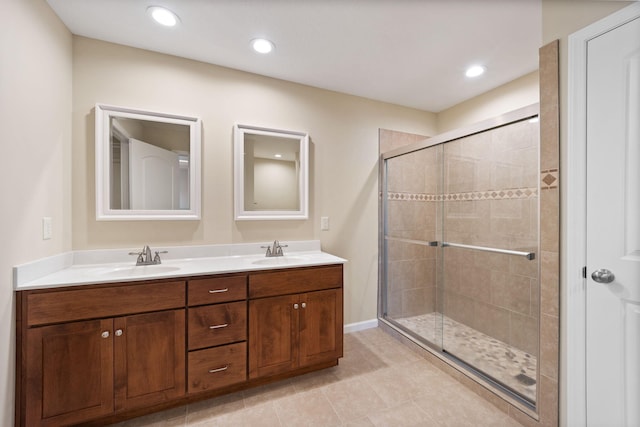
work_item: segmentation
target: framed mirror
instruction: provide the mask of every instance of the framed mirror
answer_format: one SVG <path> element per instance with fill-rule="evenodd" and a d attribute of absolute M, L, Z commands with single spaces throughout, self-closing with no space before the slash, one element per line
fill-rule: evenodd
<path fill-rule="evenodd" d="M 96 220 L 200 220 L 200 171 L 201 123 L 200 118 L 139 110 L 100 104 L 96 104 L 95 110 L 96 194 Z"/>
<path fill-rule="evenodd" d="M 242 125 L 235 125 L 234 130 L 234 176 L 235 220 L 285 220 L 308 219 L 308 148 L 309 138 L 307 133 Z"/>

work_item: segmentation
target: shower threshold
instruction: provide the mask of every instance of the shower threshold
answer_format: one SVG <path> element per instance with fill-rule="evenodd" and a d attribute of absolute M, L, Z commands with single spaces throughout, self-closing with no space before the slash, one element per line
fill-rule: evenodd
<path fill-rule="evenodd" d="M 402 318 L 393 318 L 392 320 L 427 341 L 439 347 L 441 342 L 443 350 L 473 369 L 488 377 L 532 404 L 536 403 L 536 395 L 537 361 L 535 356 L 523 351 L 438 313 L 429 313 L 421 315 Z"/>

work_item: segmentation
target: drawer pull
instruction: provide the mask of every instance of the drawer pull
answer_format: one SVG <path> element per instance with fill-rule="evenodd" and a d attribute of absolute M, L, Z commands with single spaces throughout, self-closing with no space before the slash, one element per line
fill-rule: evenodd
<path fill-rule="evenodd" d="M 228 324 L 224 323 L 226 324 L 215 325 L 209 326 L 209 329 L 217 329 L 224 328 L 228 326 Z"/>
<path fill-rule="evenodd" d="M 227 370 L 229 365 L 225 365 L 225 366 L 220 368 L 214 369 L 209 370 L 208 372 L 210 373 L 214 373 L 221 372 Z"/>
<path fill-rule="evenodd" d="M 220 293 L 228 292 L 229 289 L 227 288 L 225 288 L 223 289 L 211 290 L 207 291 L 211 294 Z"/>

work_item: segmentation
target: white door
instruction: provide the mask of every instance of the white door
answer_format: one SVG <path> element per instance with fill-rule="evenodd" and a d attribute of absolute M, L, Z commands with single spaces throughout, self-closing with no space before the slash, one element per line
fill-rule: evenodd
<path fill-rule="evenodd" d="M 179 155 L 173 152 L 132 138 L 129 140 L 130 154 L 129 162 L 130 170 L 129 176 L 131 208 L 138 210 L 171 210 L 179 208 Z"/>
<path fill-rule="evenodd" d="M 587 46 L 587 163 L 586 338 L 586 401 L 587 425 L 591 427 L 640 426 L 640 17 L 590 40 Z"/>

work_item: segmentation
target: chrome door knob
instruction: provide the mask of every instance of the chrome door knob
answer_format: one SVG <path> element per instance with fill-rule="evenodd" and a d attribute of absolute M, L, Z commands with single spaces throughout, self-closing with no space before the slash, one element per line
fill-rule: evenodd
<path fill-rule="evenodd" d="M 598 269 L 592 273 L 591 277 L 595 282 L 607 284 L 612 282 L 615 280 L 615 276 L 610 270 L 604 269 Z"/>

